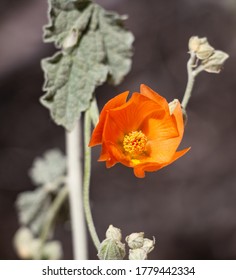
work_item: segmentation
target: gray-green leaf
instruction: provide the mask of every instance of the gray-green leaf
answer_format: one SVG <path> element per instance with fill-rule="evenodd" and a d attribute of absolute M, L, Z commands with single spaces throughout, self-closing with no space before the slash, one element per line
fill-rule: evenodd
<path fill-rule="evenodd" d="M 92 12 L 93 7 L 91 4 L 87 9 L 87 5 L 91 1 L 69 1 L 61 0 L 63 1 L 55 0 L 51 0 L 49 3 L 49 23 L 44 28 L 44 35 L 43 33 L 44 42 L 55 42 L 56 47 L 61 47 L 64 41 L 71 32 L 76 31 L 78 34 L 78 39 L 86 28 L 90 19 Z M 86 4 L 85 6 L 81 6 L 81 4 Z"/>
<path fill-rule="evenodd" d="M 106 80 L 108 71 L 107 67 L 101 62 L 104 58 L 104 52 L 102 47 L 101 34 L 97 31 L 90 31 L 86 36 L 82 37 L 80 47 L 71 54 L 65 55 L 58 53 L 51 58 L 43 60 L 42 66 L 46 74 L 47 72 L 44 88 L 47 92 L 41 99 L 42 104 L 43 104 L 50 109 L 52 118 L 54 119 L 57 124 L 62 125 L 69 130 L 72 130 L 81 113 L 88 108 L 94 91 L 97 86 L 102 84 Z"/>
<path fill-rule="evenodd" d="M 106 51 L 106 61 L 109 69 L 109 73 L 111 78 L 112 83 L 116 85 L 120 83 L 123 79 L 126 74 L 130 71 L 131 67 L 132 48 L 132 44 L 134 40 L 134 35 L 123 28 L 123 20 L 126 18 L 115 13 L 105 11 L 104 9 L 100 9 L 99 20 L 99 24 L 102 36 L 103 36 L 104 47 Z"/>
<path fill-rule="evenodd" d="M 45 216 L 50 205 L 50 198 L 47 193 L 43 188 L 39 188 L 34 191 L 30 191 L 24 192 L 19 194 L 16 201 L 16 206 L 18 210 L 19 220 L 21 224 L 21 225 L 28 226 L 36 235 L 40 232 Z"/>
<path fill-rule="evenodd" d="M 85 0 L 64 1 L 60 0 L 50 0 L 49 19 L 49 23 L 44 30 L 44 42 L 54 42 L 56 46 L 63 49 L 53 56 L 42 61 L 42 65 L 45 75 L 45 81 L 43 89 L 47 92 L 41 99 L 42 104 L 49 109 L 52 117 L 57 124 L 62 125 L 68 130 L 72 130 L 75 124 L 78 120 L 81 112 L 86 111 L 89 107 L 96 87 L 104 83 L 109 78 L 114 84 L 118 84 L 130 70 L 131 62 L 133 35 L 123 28 L 123 22 L 125 18 L 115 13 L 105 11 L 98 5 Z"/>
<path fill-rule="evenodd" d="M 53 149 L 48 151 L 42 156 L 44 157 L 39 157 L 34 160 L 32 167 L 29 172 L 29 174 L 31 178 L 35 184 L 40 185 L 52 182 L 56 179 L 64 174 L 66 170 L 66 158 L 59 149 Z"/>

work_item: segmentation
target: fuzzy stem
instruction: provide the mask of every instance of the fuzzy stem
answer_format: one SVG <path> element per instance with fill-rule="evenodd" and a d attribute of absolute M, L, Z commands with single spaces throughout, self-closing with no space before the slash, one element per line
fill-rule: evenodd
<path fill-rule="evenodd" d="M 99 111 L 97 103 L 95 96 L 91 102 L 90 111 L 89 109 L 90 113 L 91 121 L 92 121 L 94 128 L 97 124 L 99 119 Z"/>
<path fill-rule="evenodd" d="M 87 259 L 88 255 L 87 250 L 87 244 L 86 229 L 84 215 L 83 207 L 82 190 L 82 177 L 81 154 L 81 124 L 79 121 L 71 132 L 66 132 L 66 144 L 68 169 L 68 181 L 69 197 L 71 217 L 72 233 L 72 240 L 74 256 L 74 259 L 79 260 L 83 260 Z"/>
<path fill-rule="evenodd" d="M 186 87 L 186 88 L 183 99 L 181 105 L 184 110 L 186 110 L 187 105 L 192 93 L 193 86 L 195 81 L 195 76 L 196 76 L 193 71 L 193 67 L 195 60 L 195 55 L 193 51 L 192 53 L 191 51 L 189 60 L 187 64 L 188 81 Z"/>
<path fill-rule="evenodd" d="M 42 245 L 46 242 L 47 239 L 51 228 L 55 218 L 63 203 L 68 196 L 68 190 L 67 186 L 63 186 L 59 191 L 57 195 L 52 204 L 47 212 L 47 215 L 45 221 L 40 237 Z"/>
<path fill-rule="evenodd" d="M 89 198 L 90 186 L 91 166 L 91 149 L 88 145 L 91 133 L 91 114 L 90 110 L 85 111 L 84 126 L 84 187 L 84 196 L 83 194 L 84 202 L 84 209 L 87 222 L 88 230 L 89 228 L 90 235 L 97 250 L 99 249 L 100 243 L 93 220 L 91 210 Z"/>

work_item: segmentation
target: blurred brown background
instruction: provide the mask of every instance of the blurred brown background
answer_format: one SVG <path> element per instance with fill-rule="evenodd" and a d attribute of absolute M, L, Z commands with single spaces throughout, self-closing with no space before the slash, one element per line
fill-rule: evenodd
<path fill-rule="evenodd" d="M 135 35 L 133 67 L 131 72 L 119 87 L 103 86 L 96 90 L 100 109 L 108 99 L 125 90 L 138 91 L 140 83 L 145 83 L 164 96 L 170 101 L 175 98 L 182 98 L 186 83 L 187 42 L 191 35 L 207 36 L 210 44 L 229 53 L 231 58 L 226 62 L 223 72 L 218 75 L 201 73 L 197 78 L 192 98 L 188 107 L 188 121 L 182 147 L 193 147 L 188 154 L 173 164 L 156 173 L 148 173 L 145 179 L 135 178 L 131 169 L 119 165 L 107 170 L 104 164 L 96 161 L 100 152 L 99 148 L 93 148 L 93 160 L 91 202 L 98 233 L 102 239 L 109 224 L 122 228 L 124 236 L 135 231 L 145 231 L 147 237 L 155 236 L 157 241 L 156 248 L 149 258 L 154 259 L 236 259 L 236 253 L 236 152 L 235 148 L 236 138 L 236 90 L 235 67 L 236 45 L 236 0 L 178 0 L 174 1 L 168 0 L 98 0 L 105 8 L 129 15 L 127 25 Z M 39 104 L 39 99 L 42 94 L 43 74 L 40 68 L 40 59 L 51 55 L 54 51 L 52 44 L 42 44 L 42 25 L 47 22 L 46 10 L 47 6 L 46 0 L 0 0 L 0 179 L 0 259 L 18 259 L 12 247 L 12 238 L 18 227 L 17 217 L 14 203 L 18 193 L 35 188 L 27 175 L 34 158 L 43 154 L 46 150 L 57 147 L 64 151 L 64 130 L 53 123 L 49 116 L 49 112 Z M 56 229 L 56 238 L 62 240 L 65 259 L 72 259 L 70 230 L 62 224 Z M 96 252 L 89 239 L 90 259 L 96 259 Z"/>

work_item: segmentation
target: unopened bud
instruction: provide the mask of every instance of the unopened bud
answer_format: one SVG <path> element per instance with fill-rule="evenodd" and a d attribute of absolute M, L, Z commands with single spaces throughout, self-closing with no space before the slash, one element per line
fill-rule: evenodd
<path fill-rule="evenodd" d="M 122 260 L 124 257 L 126 253 L 125 249 L 125 245 L 121 241 L 122 237 L 121 230 L 117 228 L 112 225 L 111 224 L 106 232 L 106 239 L 101 242 L 98 252 L 98 256 L 100 260 Z"/>
<path fill-rule="evenodd" d="M 60 242 L 58 241 L 53 241 L 46 243 L 43 248 L 42 253 L 43 258 L 49 260 L 57 260 L 61 259 L 62 255 L 62 247 Z"/>
<path fill-rule="evenodd" d="M 144 238 L 144 243 L 142 248 L 145 250 L 147 254 L 151 252 L 154 248 L 155 243 L 155 239 L 154 236 L 152 240 L 147 238 Z"/>
<path fill-rule="evenodd" d="M 147 252 L 142 248 L 139 248 L 135 249 L 130 249 L 129 252 L 129 260 L 146 260 L 147 258 Z"/>
<path fill-rule="evenodd" d="M 125 244 L 124 244 L 119 241 L 115 240 L 111 238 L 106 238 L 100 245 L 100 247 L 98 252 L 98 256 L 100 260 L 123 260 L 125 256 L 126 252 L 125 251 Z"/>
<path fill-rule="evenodd" d="M 115 240 L 121 241 L 122 237 L 121 231 L 120 229 L 115 227 L 112 225 L 111 224 L 106 232 L 106 238 L 111 238 Z"/>
<path fill-rule="evenodd" d="M 133 233 L 126 237 L 126 242 L 127 242 L 129 247 L 132 249 L 141 248 L 143 246 L 144 240 L 144 232 L 140 232 L 138 233 Z"/>
<path fill-rule="evenodd" d="M 200 46 L 206 44 L 208 42 L 206 37 L 200 38 L 197 36 L 194 36 L 190 37 L 188 46 L 190 51 L 197 52 L 199 50 Z"/>
<path fill-rule="evenodd" d="M 201 42 L 203 38 L 201 39 L 197 36 L 192 36 L 189 40 L 189 45 L 188 43 L 189 51 L 197 52 L 201 44 Z"/>
<path fill-rule="evenodd" d="M 33 237 L 32 233 L 28 228 L 24 227 L 20 227 L 22 228 L 18 229 L 14 237 L 14 246 L 20 258 L 25 259 L 30 259 L 32 256 L 31 243 L 32 245 Z"/>
<path fill-rule="evenodd" d="M 208 59 L 204 61 L 203 60 L 203 65 L 205 65 L 204 69 L 206 72 L 213 73 L 219 73 L 221 70 L 225 61 L 229 58 L 229 55 L 226 53 L 222 51 L 218 50 L 216 50 L 212 56 Z"/>
<path fill-rule="evenodd" d="M 198 36 L 194 36 L 190 38 L 189 43 L 189 49 L 190 51 L 195 53 L 198 59 L 203 60 L 208 58 L 214 53 L 214 49 L 208 42 L 206 37 L 200 38 Z"/>
<path fill-rule="evenodd" d="M 207 42 L 205 43 L 200 45 L 200 46 L 197 52 L 196 53 L 197 58 L 201 60 L 204 60 L 210 57 L 214 52 L 214 48 Z"/>

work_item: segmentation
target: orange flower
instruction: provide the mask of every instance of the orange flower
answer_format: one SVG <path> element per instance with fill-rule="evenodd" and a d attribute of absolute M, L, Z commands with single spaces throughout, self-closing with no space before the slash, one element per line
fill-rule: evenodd
<path fill-rule="evenodd" d="M 187 152 L 189 148 L 180 151 L 176 151 L 182 139 L 184 128 L 182 112 L 179 101 L 175 100 L 168 105 L 167 100 L 145 85 L 141 85 L 140 93 L 133 93 L 131 98 L 127 102 L 128 91 L 120 94 L 106 103 L 100 114 L 99 121 L 92 134 L 89 146 L 102 145 L 102 149 L 99 161 L 105 161 L 108 168 L 119 162 L 126 166 L 134 168 L 134 174 L 140 178 L 145 176 L 145 171 L 150 172 L 158 170 L 176 160 Z"/>

